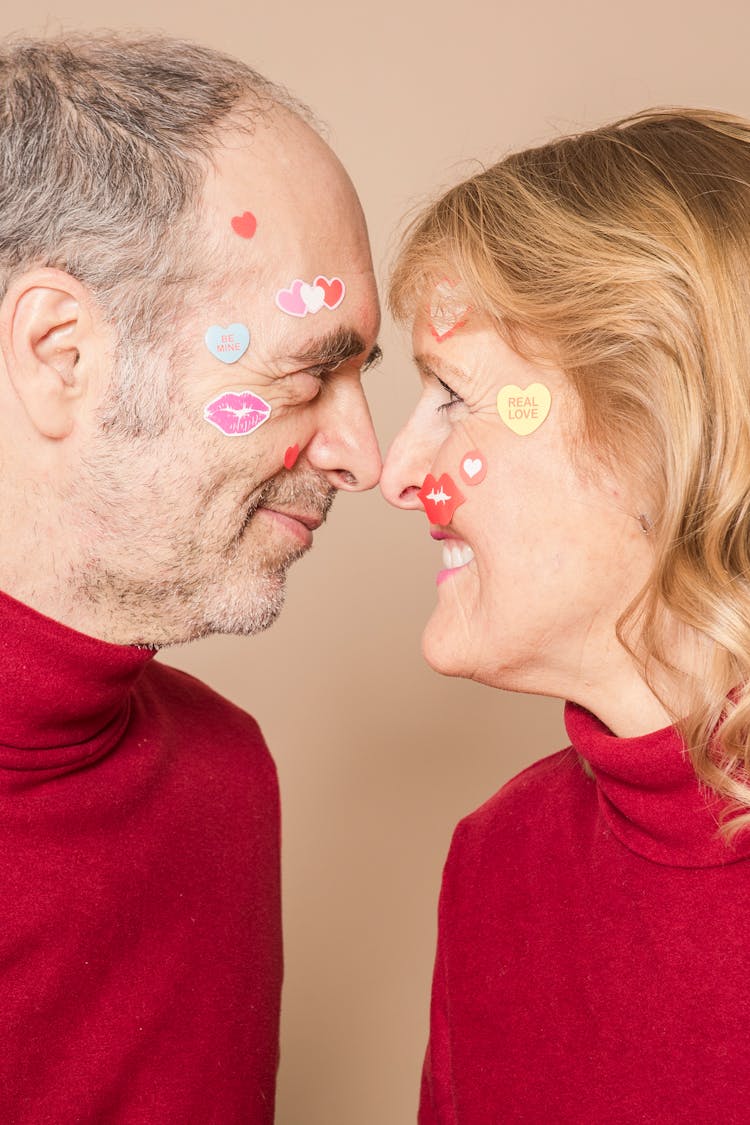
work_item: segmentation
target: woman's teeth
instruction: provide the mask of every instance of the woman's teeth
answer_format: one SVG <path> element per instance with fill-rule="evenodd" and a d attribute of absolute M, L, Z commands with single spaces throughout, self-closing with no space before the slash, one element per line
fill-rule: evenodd
<path fill-rule="evenodd" d="M 444 543 L 442 548 L 443 554 L 443 565 L 445 569 L 455 569 L 463 566 L 470 562 L 474 557 L 474 552 L 468 545 L 458 543 L 454 540 L 451 545 Z"/>

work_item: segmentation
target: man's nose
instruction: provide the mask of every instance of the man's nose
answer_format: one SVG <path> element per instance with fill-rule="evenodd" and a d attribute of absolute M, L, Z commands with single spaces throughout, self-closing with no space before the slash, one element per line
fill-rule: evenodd
<path fill-rule="evenodd" d="M 403 509 L 421 509 L 422 505 L 417 495 L 432 464 L 435 452 L 434 443 L 427 441 L 425 435 L 420 435 L 414 419 L 411 419 L 396 437 L 387 455 L 381 476 L 380 485 L 383 496 L 390 504 Z"/>
<path fill-rule="evenodd" d="M 333 487 L 348 491 L 364 491 L 373 488 L 379 481 L 382 468 L 382 461 L 368 406 L 358 378 L 341 376 L 335 388 L 329 388 L 327 402 L 321 404 L 322 415 L 319 427 L 307 449 L 307 456 L 313 466 L 324 472 Z"/>

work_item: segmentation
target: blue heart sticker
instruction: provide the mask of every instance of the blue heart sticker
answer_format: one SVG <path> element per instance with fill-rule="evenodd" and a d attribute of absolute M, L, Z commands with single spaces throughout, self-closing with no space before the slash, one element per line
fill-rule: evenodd
<path fill-rule="evenodd" d="M 215 358 L 226 364 L 232 364 L 239 360 L 246 351 L 250 342 L 250 333 L 247 327 L 238 323 L 223 327 L 215 324 L 209 328 L 204 337 L 207 348 Z"/>

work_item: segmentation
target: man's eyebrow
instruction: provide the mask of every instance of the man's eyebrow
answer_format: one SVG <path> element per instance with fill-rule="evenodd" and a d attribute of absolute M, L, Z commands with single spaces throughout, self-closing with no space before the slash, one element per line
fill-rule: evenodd
<path fill-rule="evenodd" d="M 333 369 L 362 354 L 367 346 L 362 337 L 354 330 L 339 328 L 324 336 L 315 338 L 305 345 L 300 351 L 289 357 L 289 362 L 303 367 L 307 366 L 311 367 L 316 366 Z M 364 370 L 380 359 L 382 353 L 378 345 L 375 345 L 363 363 Z"/>
<path fill-rule="evenodd" d="M 466 386 L 472 381 L 465 372 L 444 360 L 433 355 L 414 355 L 414 363 L 422 374 L 428 377 L 439 379 L 441 372 L 449 378 Z"/>

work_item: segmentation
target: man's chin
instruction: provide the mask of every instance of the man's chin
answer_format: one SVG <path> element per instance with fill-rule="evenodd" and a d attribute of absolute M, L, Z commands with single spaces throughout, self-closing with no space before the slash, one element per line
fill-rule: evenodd
<path fill-rule="evenodd" d="M 217 634 L 250 636 L 266 631 L 277 620 L 284 606 L 286 595 L 286 575 L 287 565 L 279 570 L 232 592 L 225 590 L 218 600 L 210 599 L 214 604 L 206 606 L 205 631 L 203 635 Z"/>
<path fill-rule="evenodd" d="M 166 624 L 162 636 L 151 636 L 135 643 L 159 648 L 186 643 L 212 635 L 229 635 L 250 636 L 264 632 L 273 625 L 281 613 L 286 597 L 286 569 L 270 575 L 264 575 L 262 579 L 248 582 L 243 587 L 232 589 L 226 586 L 220 591 L 206 592 L 202 598 L 197 598 L 192 612 L 187 613 L 183 623 L 172 622 L 171 627 Z"/>

